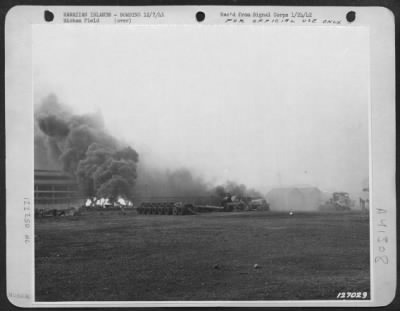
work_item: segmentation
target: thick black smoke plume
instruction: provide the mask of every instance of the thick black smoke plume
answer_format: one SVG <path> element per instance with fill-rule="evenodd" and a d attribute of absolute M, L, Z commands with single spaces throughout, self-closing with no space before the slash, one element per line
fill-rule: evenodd
<path fill-rule="evenodd" d="M 130 147 L 123 144 L 114 137 L 107 133 L 100 113 L 80 115 L 75 115 L 70 108 L 59 103 L 56 96 L 49 94 L 35 111 L 35 125 L 38 133 L 35 133 L 35 153 L 49 154 L 54 165 L 75 176 L 80 187 L 82 194 L 87 197 L 105 197 L 115 201 L 118 197 L 133 200 L 133 190 L 137 175 L 138 153 Z"/>
<path fill-rule="evenodd" d="M 201 197 L 208 196 L 210 193 L 211 186 L 201 178 L 194 175 L 188 168 L 182 168 L 174 170 L 165 170 L 159 169 L 146 165 L 139 165 L 138 173 L 138 177 L 136 189 L 136 193 L 138 197 L 148 198 L 159 197 Z"/>
<path fill-rule="evenodd" d="M 183 168 L 175 170 L 162 170 L 153 168 L 141 163 L 138 168 L 138 177 L 137 184 L 135 189 L 136 197 L 140 199 L 165 198 L 185 198 L 190 199 L 190 198 L 202 200 L 207 204 L 220 204 L 224 199 L 228 195 L 244 201 L 249 201 L 255 198 L 263 198 L 262 194 L 255 190 L 248 188 L 244 185 L 230 181 L 217 186 L 213 183 L 208 182 L 193 173 L 188 168 Z"/>
<path fill-rule="evenodd" d="M 220 198 L 225 198 L 223 197 L 230 196 L 235 197 L 244 201 L 248 201 L 253 198 L 262 198 L 262 194 L 255 190 L 251 188 L 247 188 L 244 184 L 239 184 L 230 180 L 223 185 L 216 186 L 214 189 L 215 194 Z"/>
<path fill-rule="evenodd" d="M 156 169 L 152 165 L 138 164 L 138 153 L 130 147 L 123 144 L 114 137 L 107 133 L 100 113 L 80 115 L 74 114 L 71 108 L 60 103 L 55 95 L 48 95 L 35 110 L 35 168 L 48 169 L 61 169 L 75 176 L 82 194 L 86 198 L 104 198 L 115 200 L 119 197 L 135 202 L 144 198 L 165 197 L 206 197 L 208 201 L 219 202 L 228 195 L 234 196 L 240 199 L 262 197 L 260 193 L 245 186 L 234 182 L 228 182 L 217 187 L 192 173 L 189 169 L 184 168 L 175 170 L 161 169 Z"/>

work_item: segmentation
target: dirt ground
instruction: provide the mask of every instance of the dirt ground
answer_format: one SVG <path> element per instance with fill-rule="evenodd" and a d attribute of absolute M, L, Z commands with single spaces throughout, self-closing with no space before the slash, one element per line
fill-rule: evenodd
<path fill-rule="evenodd" d="M 140 215 L 133 213 L 105 212 L 101 214 L 94 212 L 79 216 L 35 219 L 35 263 L 36 301 L 119 301 L 182 300 L 263 300 L 336 299 L 338 292 L 360 291 L 369 293 L 370 285 L 369 254 L 369 219 L 367 214 L 357 213 L 295 213 L 292 217 L 287 213 L 259 212 L 227 213 L 214 213 L 188 216 Z"/>

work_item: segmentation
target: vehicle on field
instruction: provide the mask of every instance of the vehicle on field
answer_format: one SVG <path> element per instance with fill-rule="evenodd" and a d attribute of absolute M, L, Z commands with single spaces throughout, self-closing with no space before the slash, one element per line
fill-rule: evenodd
<path fill-rule="evenodd" d="M 346 192 L 334 192 L 331 198 L 320 207 L 320 210 L 327 211 L 347 211 L 351 210 L 353 203 L 348 193 Z"/>
<path fill-rule="evenodd" d="M 223 199 L 220 204 L 223 208 L 223 210 L 227 212 L 238 211 L 242 211 L 247 210 L 247 203 L 242 200 L 242 199 L 235 196 L 233 196 L 229 193 L 227 193 L 225 197 Z"/>
<path fill-rule="evenodd" d="M 223 199 L 216 197 L 209 196 L 197 197 L 154 197 L 142 198 L 135 204 L 136 206 L 137 213 L 143 215 L 190 215 L 203 213 L 220 212 L 246 211 L 253 210 L 269 210 L 269 206 L 265 199 L 242 198 L 228 194 Z"/>
<path fill-rule="evenodd" d="M 73 207 L 69 207 L 71 208 L 57 209 L 45 209 L 41 208 L 39 209 L 35 209 L 35 218 L 50 217 L 69 216 L 75 216 L 80 214 L 78 209 Z"/>
<path fill-rule="evenodd" d="M 258 198 L 260 199 L 253 199 L 249 202 L 248 206 L 248 210 L 258 210 L 269 211 L 270 209 L 270 207 L 266 200 L 262 198 Z"/>
<path fill-rule="evenodd" d="M 158 215 L 184 215 L 191 214 L 190 205 L 186 204 L 182 204 L 182 202 L 142 202 L 137 209 L 137 213 L 147 215 L 147 214 Z"/>

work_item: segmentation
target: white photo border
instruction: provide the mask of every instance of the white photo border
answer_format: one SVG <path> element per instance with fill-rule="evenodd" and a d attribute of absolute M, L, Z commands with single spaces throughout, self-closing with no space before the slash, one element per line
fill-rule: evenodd
<path fill-rule="evenodd" d="M 396 284 L 396 218 L 395 157 L 395 62 L 394 17 L 391 11 L 382 7 L 296 7 L 295 10 L 308 11 L 321 18 L 336 20 L 344 20 L 343 24 L 329 27 L 368 27 L 370 36 L 370 145 L 370 250 L 370 260 L 371 300 L 307 300 L 285 301 L 149 301 L 35 302 L 34 261 L 33 171 L 33 145 L 32 26 L 47 24 L 43 18 L 43 12 L 48 9 L 54 13 L 55 18 L 52 24 L 63 24 L 63 11 L 90 11 L 90 6 L 15 6 L 7 13 L 5 27 L 5 83 L 6 139 L 6 231 L 7 296 L 11 303 L 20 307 L 212 307 L 309 306 L 386 306 L 395 298 Z M 224 10 L 234 11 L 277 10 L 284 13 L 293 11 L 292 7 L 250 6 L 154 6 L 151 10 L 164 12 L 166 17 L 162 19 L 140 19 L 136 25 L 199 25 L 194 17 L 197 11 L 203 11 L 207 17 L 202 25 L 224 25 L 224 20 L 218 13 Z M 356 11 L 357 21 L 351 24 L 344 22 L 347 11 Z M 97 12 L 103 8 L 113 12 L 129 11 L 132 7 L 96 7 Z M 326 27 L 326 25 L 309 23 L 304 25 L 279 25 L 279 27 Z M 112 20 L 105 20 L 98 25 L 113 24 Z M 135 10 L 145 9 L 135 5 Z M 14 156 L 22 153 L 22 157 Z"/>

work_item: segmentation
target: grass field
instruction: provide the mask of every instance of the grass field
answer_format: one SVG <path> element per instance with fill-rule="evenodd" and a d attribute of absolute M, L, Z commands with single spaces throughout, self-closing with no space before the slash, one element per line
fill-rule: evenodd
<path fill-rule="evenodd" d="M 338 292 L 367 291 L 369 296 L 369 224 L 368 215 L 359 213 L 295 213 L 292 217 L 285 213 L 254 212 L 236 213 L 216 213 L 188 216 L 143 216 L 132 213 L 105 212 L 101 214 L 95 212 L 80 216 L 36 219 L 35 227 L 36 277 L 36 301 L 94 301 L 199 300 L 255 300 L 336 299 Z"/>

